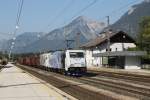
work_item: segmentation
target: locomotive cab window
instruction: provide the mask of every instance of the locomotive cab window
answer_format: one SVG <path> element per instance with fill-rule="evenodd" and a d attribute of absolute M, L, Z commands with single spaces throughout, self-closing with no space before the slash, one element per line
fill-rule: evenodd
<path fill-rule="evenodd" d="M 84 57 L 84 53 L 82 52 L 70 52 L 70 57 L 73 58 L 83 58 Z"/>

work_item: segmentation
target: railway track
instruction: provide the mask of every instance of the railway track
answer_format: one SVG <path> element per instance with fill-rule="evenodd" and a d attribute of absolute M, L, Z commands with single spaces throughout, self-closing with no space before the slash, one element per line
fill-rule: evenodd
<path fill-rule="evenodd" d="M 141 85 L 149 86 L 150 88 L 150 76 L 138 75 L 136 75 L 128 73 L 127 74 L 125 73 L 120 73 L 116 72 L 118 73 L 113 72 L 101 71 L 91 71 L 91 70 L 87 72 L 97 74 L 96 77 L 110 79 L 119 81 L 123 81 L 131 83 L 133 83 Z"/>
<path fill-rule="evenodd" d="M 16 65 L 20 68 L 26 71 L 39 78 L 49 83 L 57 88 L 58 88 L 63 91 L 69 94 L 70 95 L 71 95 L 80 100 L 101 100 L 99 99 L 104 100 L 118 100 L 116 99 L 115 99 L 106 95 L 102 94 L 97 93 L 99 92 L 94 92 L 84 88 L 79 87 L 78 85 L 74 85 L 64 81 L 58 79 L 52 76 L 55 76 L 53 75 L 62 76 L 62 75 L 55 74 L 55 73 L 52 75 L 50 75 L 44 72 L 46 74 L 41 74 L 38 72 L 43 70 L 35 71 L 31 70 L 27 68 L 20 66 Z"/>
<path fill-rule="evenodd" d="M 113 77 L 107 76 L 103 76 L 105 75 L 101 76 L 96 76 L 99 78 L 111 79 L 112 80 L 123 81 L 127 82 L 141 85 L 148 86 L 150 87 L 150 83 L 148 82 L 137 81 L 135 80 L 127 79 L 114 77 L 112 76 Z"/>
<path fill-rule="evenodd" d="M 141 75 L 137 75 L 129 73 L 118 73 L 114 72 L 100 71 L 88 71 L 89 73 L 93 73 L 98 74 L 97 77 L 103 77 L 101 76 L 105 77 L 120 79 L 128 81 L 137 83 L 137 82 L 141 84 L 149 85 L 150 87 L 150 76 Z"/>
<path fill-rule="evenodd" d="M 134 97 L 138 98 L 142 100 L 150 100 L 150 88 L 145 87 L 141 85 L 136 85 L 134 82 L 131 84 L 132 81 L 138 81 L 135 78 L 135 76 L 133 79 L 125 77 L 124 81 L 126 80 L 130 80 L 130 82 L 116 81 L 122 79 L 122 77 L 121 76 L 117 76 L 118 74 L 113 75 L 115 76 L 116 79 L 110 79 L 109 80 L 110 76 L 109 74 L 98 74 L 94 77 L 86 77 L 88 76 L 77 78 L 67 77 L 59 74 L 53 73 L 55 75 L 59 77 L 61 77 L 72 80 L 82 83 L 90 85 L 98 88 L 107 90 L 112 91 L 118 94 L 123 95 Z M 51 84 L 67 93 L 81 100 L 84 100 L 86 99 L 83 97 L 87 96 L 85 97 L 89 98 L 85 100 L 94 100 L 99 100 L 99 98 L 107 100 L 109 100 L 113 99 L 105 95 L 99 94 L 95 92 L 95 93 L 80 87 L 69 84 L 70 83 L 63 82 L 63 84 L 62 85 L 62 81 L 55 79 L 46 75 L 42 76 L 37 73 L 34 72 L 30 70 L 28 70 L 31 73 L 39 77 L 40 77 L 45 80 L 50 81 L 50 85 Z M 101 75 L 106 77 L 100 77 Z M 114 78 L 115 77 L 111 77 L 112 78 Z M 77 91 L 79 92 L 74 92 Z M 24 69 L 26 70 L 28 69 Z M 108 76 L 109 78 L 107 78 Z"/>
<path fill-rule="evenodd" d="M 119 82 L 115 80 L 111 81 L 113 80 L 106 79 L 102 79 L 90 78 L 80 78 L 80 80 L 82 83 L 86 83 L 91 85 L 93 86 L 97 86 L 95 87 L 101 88 L 115 92 L 119 94 L 127 95 L 130 96 L 140 98 L 142 100 L 150 99 L 150 88 L 143 87 L 131 85 L 128 83 L 128 84 L 123 82 Z"/>

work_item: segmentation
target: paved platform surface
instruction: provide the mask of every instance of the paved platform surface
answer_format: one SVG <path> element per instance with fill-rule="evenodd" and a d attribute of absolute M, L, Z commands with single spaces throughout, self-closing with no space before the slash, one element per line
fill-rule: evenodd
<path fill-rule="evenodd" d="M 35 78 L 31 76 L 15 66 L 14 66 L 10 64 L 10 65 L 4 68 L 0 71 L 0 100 L 67 100 L 67 98 L 66 98 L 60 94 L 46 86 L 44 82 L 41 82 Z"/>
<path fill-rule="evenodd" d="M 143 75 L 150 76 L 150 70 L 138 69 L 119 69 L 109 68 L 95 67 L 89 67 L 86 69 L 96 71 L 103 71 L 112 72 L 125 73 L 129 73 L 130 75 L 130 73 L 139 75 Z"/>

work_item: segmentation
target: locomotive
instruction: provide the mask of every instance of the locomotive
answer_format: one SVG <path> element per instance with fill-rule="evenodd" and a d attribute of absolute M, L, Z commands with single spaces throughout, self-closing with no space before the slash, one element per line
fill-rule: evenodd
<path fill-rule="evenodd" d="M 38 55 L 35 56 L 35 55 L 23 57 L 20 57 L 18 62 L 23 65 L 33 66 L 39 68 L 43 69 L 57 72 L 62 73 L 66 75 L 81 75 L 85 74 L 87 69 L 86 70 L 86 66 L 85 51 L 83 50 L 68 50 L 64 51 L 58 51 L 51 53 L 45 53 Z"/>

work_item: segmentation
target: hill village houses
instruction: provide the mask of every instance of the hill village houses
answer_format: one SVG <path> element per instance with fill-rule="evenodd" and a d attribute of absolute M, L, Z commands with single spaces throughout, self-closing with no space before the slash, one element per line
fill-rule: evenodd
<path fill-rule="evenodd" d="M 92 40 L 85 44 L 80 47 L 86 50 L 86 57 L 87 67 L 94 67 L 92 66 L 101 67 L 107 67 L 109 66 L 117 68 L 126 69 L 140 69 L 141 67 L 141 56 L 145 55 L 147 53 L 140 51 L 128 51 L 127 52 L 128 48 L 132 48 L 136 47 L 135 41 L 128 35 L 124 32 L 122 31 L 114 32 L 110 31 L 108 32 L 102 33 L 102 35 L 93 40 Z"/>

